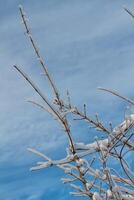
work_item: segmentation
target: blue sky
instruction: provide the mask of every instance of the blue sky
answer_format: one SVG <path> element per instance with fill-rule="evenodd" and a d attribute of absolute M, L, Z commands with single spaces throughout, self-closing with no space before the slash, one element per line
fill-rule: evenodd
<path fill-rule="evenodd" d="M 88 111 L 92 116 L 97 111 L 105 122 L 113 121 L 114 125 L 118 124 L 123 118 L 126 104 L 108 94 L 97 91 L 96 87 L 101 86 L 114 89 L 127 96 L 134 98 L 133 90 L 134 58 L 134 20 L 127 15 L 122 8 L 124 5 L 133 11 L 134 9 L 134 2 L 131 0 L 120 0 L 116 1 L 106 0 L 37 0 L 22 1 L 16 0 L 0 0 L 0 67 L 1 71 L 0 76 L 1 93 L 0 98 L 0 196 L 0 200 L 37 200 L 52 199 L 63 200 L 74 199 L 67 193 L 71 190 L 66 186 L 62 185 L 60 178 L 64 176 L 61 171 L 55 168 L 33 173 L 29 172 L 29 168 L 37 162 L 39 158 L 26 151 L 27 147 L 32 147 L 42 151 L 54 158 L 61 158 L 64 154 L 64 145 L 66 145 L 66 138 L 57 124 L 51 117 L 26 102 L 27 99 L 39 99 L 28 85 L 17 73 L 12 66 L 18 64 L 39 84 L 43 91 L 51 97 L 50 89 L 46 81 L 41 74 L 41 70 L 28 41 L 25 35 L 18 10 L 18 5 L 21 4 L 25 7 L 34 36 L 38 43 L 43 56 L 64 98 L 66 93 L 66 89 L 69 89 L 74 104 L 81 108 L 83 103 L 88 104 Z M 74 132 L 74 136 L 78 142 L 81 139 L 91 142 L 95 135 L 82 124 L 80 124 Z"/>

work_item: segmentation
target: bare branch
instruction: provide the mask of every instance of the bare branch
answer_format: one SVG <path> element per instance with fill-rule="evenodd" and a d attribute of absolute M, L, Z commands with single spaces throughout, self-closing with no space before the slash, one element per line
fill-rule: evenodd
<path fill-rule="evenodd" d="M 124 6 L 124 10 L 133 18 L 134 18 L 134 16 L 132 12 L 126 8 Z"/>
<path fill-rule="evenodd" d="M 29 38 L 34 50 L 39 61 L 45 73 L 46 77 L 47 77 L 50 84 L 53 90 L 57 100 L 58 100 L 59 104 L 60 105 L 61 105 L 60 100 L 60 96 L 58 90 L 55 85 L 54 80 L 53 82 L 52 78 L 49 73 L 46 65 L 44 62 L 43 58 L 41 56 L 38 48 L 34 40 L 31 32 L 27 22 L 26 17 L 23 10 L 23 7 L 20 5 L 19 7 L 20 13 L 24 26 L 26 30 L 26 32 Z"/>
<path fill-rule="evenodd" d="M 133 105 L 134 105 L 134 101 L 128 98 L 121 95 L 117 92 L 110 89 L 102 88 L 103 87 L 98 87 L 98 89 L 103 91 L 108 92 L 120 98 Z"/>
<path fill-rule="evenodd" d="M 69 183 L 75 191 L 70 193 L 75 196 L 87 197 L 91 200 L 134 200 L 134 194 L 133 190 L 134 186 L 134 174 L 130 164 L 126 158 L 129 154 L 134 152 L 134 147 L 133 138 L 134 134 L 132 130 L 134 123 L 134 114 L 128 112 L 128 115 L 122 123 L 113 128 L 112 123 L 109 124 L 110 128 L 105 127 L 104 123 L 99 119 L 98 114 L 95 115 L 95 119 L 87 115 L 87 108 L 85 104 L 83 106 L 81 111 L 75 106 L 71 102 L 69 93 L 67 90 L 67 102 L 60 99 L 60 95 L 49 73 L 45 63 L 42 58 L 35 42 L 32 35 L 25 16 L 22 6 L 20 6 L 19 9 L 23 23 L 30 41 L 38 59 L 53 90 L 55 98 L 52 103 L 48 100 L 47 95 L 44 95 L 40 89 L 22 69 L 15 65 L 14 67 L 23 77 L 31 86 L 44 102 L 45 106 L 32 100 L 27 101 L 49 113 L 58 120 L 68 138 L 69 143 L 66 149 L 66 154 L 64 158 L 57 160 L 53 160 L 45 155 L 45 154 L 36 150 L 32 148 L 28 148 L 28 152 L 29 151 L 42 158 L 44 161 L 37 162 L 35 166 L 30 169 L 34 171 L 55 166 L 59 168 L 69 177 L 62 179 L 64 183 Z M 75 142 L 72 136 L 72 131 L 69 125 L 73 122 L 71 120 L 75 116 L 78 121 L 84 120 L 90 127 L 94 127 L 96 131 L 100 130 L 100 134 L 105 132 L 105 139 L 100 139 L 96 138 L 92 143 L 86 142 L 86 144 L 82 143 Z M 128 98 L 121 95 L 117 92 L 110 89 L 102 88 L 97 88 L 103 91 L 108 92 L 122 99 L 128 103 L 134 105 L 134 101 Z M 128 9 L 124 8 L 125 11 L 134 18 L 134 16 Z"/>

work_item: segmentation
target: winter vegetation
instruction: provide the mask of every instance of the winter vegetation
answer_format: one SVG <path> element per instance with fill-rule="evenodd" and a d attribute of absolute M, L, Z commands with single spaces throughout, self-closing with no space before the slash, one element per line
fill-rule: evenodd
<path fill-rule="evenodd" d="M 28 148 L 28 151 L 40 157 L 41 161 L 31 167 L 30 171 L 36 171 L 55 166 L 64 171 L 65 175 L 62 179 L 63 183 L 71 185 L 71 190 L 70 194 L 76 196 L 76 200 L 79 197 L 95 200 L 134 200 L 134 168 L 131 162 L 131 157 L 134 156 L 134 134 L 133 130 L 134 122 L 134 113 L 130 111 L 132 106 L 134 106 L 134 101 L 121 95 L 117 92 L 112 90 L 99 87 L 98 90 L 109 93 L 119 98 L 123 101 L 126 101 L 131 108 L 125 113 L 125 119 L 122 119 L 122 123 L 113 128 L 112 122 L 106 127 L 97 114 L 92 117 L 88 115 L 87 105 L 83 104 L 83 109 L 79 110 L 76 106 L 72 104 L 71 97 L 68 90 L 66 94 L 66 99 L 62 99 L 62 95 L 54 82 L 35 42 L 27 21 L 26 15 L 21 5 L 19 9 L 23 24 L 27 35 L 35 52 L 37 58 L 43 71 L 44 75 L 48 82 L 52 90 L 53 95 L 51 101 L 40 89 L 20 67 L 14 64 L 14 67 L 22 76 L 27 82 L 31 86 L 44 102 L 44 105 L 32 100 L 29 102 L 43 110 L 53 117 L 61 126 L 65 135 L 68 140 L 68 146 L 66 149 L 66 155 L 64 158 L 57 160 L 53 160 L 44 153 L 32 148 Z M 100 139 L 96 137 L 93 143 L 78 143 L 73 136 L 74 135 L 71 129 L 71 125 L 76 121 L 84 121 L 92 128 L 104 136 L 104 139 Z M 124 8 L 129 15 L 134 18 L 133 14 L 128 9 Z"/>

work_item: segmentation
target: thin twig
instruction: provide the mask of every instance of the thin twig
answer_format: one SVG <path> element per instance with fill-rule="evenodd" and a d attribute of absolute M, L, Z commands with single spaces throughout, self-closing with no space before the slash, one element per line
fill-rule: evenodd
<path fill-rule="evenodd" d="M 53 89 L 55 95 L 57 100 L 58 100 L 60 106 L 61 105 L 60 101 L 61 102 L 59 93 L 57 88 L 53 80 L 52 81 L 52 77 L 51 77 L 49 72 L 48 71 L 46 64 L 44 62 L 43 58 L 42 58 L 38 48 L 34 40 L 31 32 L 27 22 L 26 17 L 24 13 L 23 7 L 20 4 L 19 9 L 20 13 L 24 26 L 26 30 L 26 32 L 29 38 L 34 50 L 41 65 L 45 73 L 46 77 L 47 77 L 50 84 Z"/>
<path fill-rule="evenodd" d="M 133 18 L 134 18 L 134 16 L 132 12 L 126 8 L 124 6 L 124 10 Z"/>
<path fill-rule="evenodd" d="M 67 133 L 70 143 L 72 150 L 74 153 L 75 155 L 75 150 L 73 140 L 71 135 L 70 130 L 68 126 L 67 121 L 62 118 L 57 110 L 55 110 L 55 109 L 49 102 L 42 92 L 40 90 L 33 82 L 28 75 L 19 68 L 18 66 L 14 65 L 13 67 L 21 74 L 32 87 L 39 95 L 45 102 L 52 111 L 54 115 L 55 116 L 56 116 L 59 121 L 60 121 L 64 128 L 66 133 Z"/>
<path fill-rule="evenodd" d="M 100 87 L 98 87 L 98 89 L 103 91 L 108 92 L 124 100 L 133 105 L 134 105 L 134 101 L 128 98 L 121 95 L 117 92 L 113 90 Z"/>

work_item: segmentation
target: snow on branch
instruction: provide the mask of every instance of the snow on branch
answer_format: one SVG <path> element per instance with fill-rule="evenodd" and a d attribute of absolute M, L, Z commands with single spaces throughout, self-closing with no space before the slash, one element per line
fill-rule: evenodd
<path fill-rule="evenodd" d="M 75 196 L 87 197 L 92 200 L 134 200 L 134 173 L 131 164 L 131 158 L 134 154 L 134 141 L 133 143 L 134 135 L 133 131 L 134 119 L 134 114 L 132 113 L 123 120 L 123 122 L 113 128 L 111 123 L 109 128 L 104 125 L 104 124 L 96 113 L 95 117 L 88 116 L 87 107 L 84 103 L 82 111 L 71 103 L 71 99 L 68 89 L 67 92 L 67 100 L 61 99 L 61 95 L 54 82 L 35 42 L 27 21 L 26 15 L 22 6 L 20 6 L 19 9 L 26 33 L 31 43 L 35 53 L 43 70 L 52 89 L 54 98 L 52 101 L 48 100 L 46 93 L 45 95 L 21 68 L 15 65 L 14 67 L 30 85 L 45 103 L 42 105 L 32 100 L 28 101 L 37 106 L 50 114 L 55 119 L 56 119 L 63 129 L 68 139 L 68 145 L 66 149 L 66 154 L 64 158 L 58 160 L 54 160 L 50 158 L 43 153 L 31 148 L 27 149 L 41 159 L 35 166 L 31 167 L 31 171 L 41 170 L 50 167 L 55 166 L 64 171 L 66 177 L 62 179 L 63 183 L 68 183 L 73 190 L 74 191 L 69 193 Z M 74 134 L 71 129 L 71 124 L 76 120 L 82 120 L 89 124 L 93 128 L 101 133 L 105 134 L 105 139 L 100 139 L 96 138 L 93 143 L 78 143 L 73 137 Z M 120 98 L 130 104 L 134 106 L 134 101 L 121 95 L 117 92 L 110 89 L 100 88 L 98 89 L 112 94 Z M 133 14 L 128 9 L 124 8 L 127 13 L 133 17 Z M 71 119 L 68 115 L 75 119 L 72 122 Z"/>

